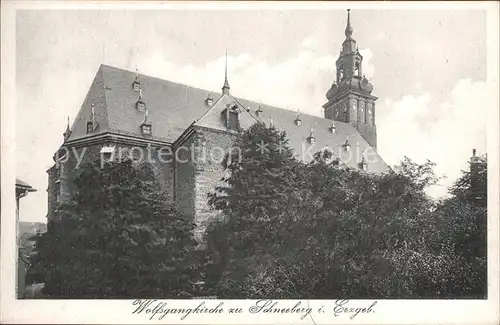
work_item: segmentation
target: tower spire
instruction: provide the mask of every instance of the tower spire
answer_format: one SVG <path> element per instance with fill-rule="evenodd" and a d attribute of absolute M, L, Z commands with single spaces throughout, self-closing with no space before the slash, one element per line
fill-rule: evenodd
<path fill-rule="evenodd" d="M 345 35 L 347 39 L 350 39 L 353 33 L 353 30 L 350 23 L 350 9 L 347 9 L 347 23 L 345 31 Z"/>
<path fill-rule="evenodd" d="M 223 95 L 229 93 L 230 88 L 227 75 L 227 49 L 226 47 L 225 54 L 225 79 L 224 84 L 222 88 Z"/>

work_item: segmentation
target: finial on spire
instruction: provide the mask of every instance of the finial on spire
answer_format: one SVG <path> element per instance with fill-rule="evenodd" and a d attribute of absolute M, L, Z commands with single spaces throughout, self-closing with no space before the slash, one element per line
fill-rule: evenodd
<path fill-rule="evenodd" d="M 299 126 L 301 125 L 300 112 L 298 109 L 297 112 L 296 119 L 294 121 L 295 125 Z"/>
<path fill-rule="evenodd" d="M 64 140 L 65 142 L 69 137 L 71 134 L 71 132 L 69 122 L 69 115 L 67 118 L 67 127 L 64 133 L 63 132 Z"/>
<path fill-rule="evenodd" d="M 353 33 L 353 30 L 350 23 L 350 9 L 347 9 L 347 25 L 345 30 L 345 34 L 346 38 L 350 39 Z"/>
<path fill-rule="evenodd" d="M 138 74 L 138 69 L 136 66 L 136 71 L 134 80 L 132 84 L 132 87 L 134 91 L 139 91 L 140 87 L 141 87 Z"/>
<path fill-rule="evenodd" d="M 229 93 L 230 88 L 227 75 L 227 48 L 226 46 L 225 55 L 225 79 L 224 84 L 222 88 L 223 95 Z"/>

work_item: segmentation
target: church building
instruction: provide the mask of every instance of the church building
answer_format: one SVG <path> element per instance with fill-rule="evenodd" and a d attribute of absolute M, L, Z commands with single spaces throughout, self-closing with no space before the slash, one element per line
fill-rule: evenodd
<path fill-rule="evenodd" d="M 261 122 L 286 132 L 290 146 L 298 158 L 307 162 L 311 157 L 303 152 L 313 153 L 329 147 L 338 163 L 370 173 L 381 173 L 389 169 L 377 153 L 376 110 L 376 97 L 372 95 L 373 86 L 362 73 L 363 58 L 354 39 L 348 10 L 345 38 L 336 65 L 336 74 L 332 86 L 326 93 L 327 102 L 323 105 L 324 118 L 272 106 L 246 99 L 233 97 L 226 72 L 221 94 L 104 65 L 100 66 L 76 117 L 71 127 L 68 122 L 63 143 L 54 156 L 55 163 L 48 171 L 48 219 L 52 219 L 57 202 L 71 197 L 71 174 L 77 166 L 76 155 L 88 161 L 98 159 L 113 159 L 124 154 L 137 158 L 136 166 L 148 177 L 154 177 L 164 189 L 170 202 L 200 226 L 197 234 L 201 233 L 207 220 L 216 214 L 207 204 L 207 194 L 214 191 L 225 172 L 220 159 L 230 150 L 235 137 L 238 133 L 256 123 Z M 169 161 L 160 159 L 161 152 L 175 152 Z M 200 146 L 204 148 L 204 153 L 197 150 Z M 210 151 L 209 157 L 200 157 Z"/>

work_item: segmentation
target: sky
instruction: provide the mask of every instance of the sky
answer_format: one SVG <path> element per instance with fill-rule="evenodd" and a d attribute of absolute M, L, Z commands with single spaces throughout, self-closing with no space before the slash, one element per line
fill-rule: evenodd
<path fill-rule="evenodd" d="M 343 41 L 347 15 L 344 10 L 31 10 L 23 10 L 16 13 L 16 176 L 39 190 L 22 199 L 20 210 L 20 221 L 45 221 L 47 210 L 47 170 L 53 164 L 52 155 L 62 143 L 68 116 L 73 121 L 101 63 L 133 71 L 137 68 L 143 74 L 217 91 L 222 87 L 224 78 L 224 51 L 228 50 L 228 75 L 233 95 L 322 117 L 326 93 L 335 78 L 335 63 Z M 374 86 L 373 95 L 377 96 L 376 119 L 378 138 L 378 152 L 389 165 L 396 165 L 405 155 L 419 163 L 429 159 L 437 164 L 435 171 L 446 178 L 428 192 L 435 197 L 445 196 L 447 187 L 465 170 L 474 147 L 481 154 L 486 152 L 486 113 L 488 109 L 486 79 L 486 11 L 482 10 L 351 10 L 351 21 L 355 39 L 364 58 L 363 71 Z"/>

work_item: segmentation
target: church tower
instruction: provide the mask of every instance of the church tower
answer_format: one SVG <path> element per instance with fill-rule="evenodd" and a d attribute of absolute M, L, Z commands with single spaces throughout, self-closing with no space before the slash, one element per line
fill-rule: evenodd
<path fill-rule="evenodd" d="M 345 37 L 340 54 L 336 62 L 336 79 L 326 94 L 328 102 L 323 105 L 325 118 L 341 122 L 349 123 L 354 126 L 363 137 L 375 150 L 377 146 L 377 141 L 375 119 L 375 102 L 377 97 L 371 95 L 373 90 L 373 86 L 362 73 L 362 68 L 363 58 L 359 52 L 358 47 L 355 40 L 352 36 L 353 32 L 350 21 L 350 8 L 347 11 L 347 25 L 345 31 Z"/>

